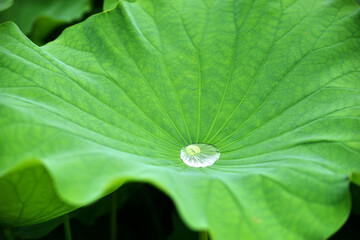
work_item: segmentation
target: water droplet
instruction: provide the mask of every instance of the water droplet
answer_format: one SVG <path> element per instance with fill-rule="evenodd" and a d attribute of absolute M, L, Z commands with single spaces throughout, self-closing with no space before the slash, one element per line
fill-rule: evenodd
<path fill-rule="evenodd" d="M 192 144 L 182 148 L 181 150 L 180 157 L 186 165 L 193 167 L 205 167 L 213 165 L 219 158 L 220 156 L 220 152 L 216 147 L 212 146 L 213 145 L 198 143 L 200 144 Z"/>

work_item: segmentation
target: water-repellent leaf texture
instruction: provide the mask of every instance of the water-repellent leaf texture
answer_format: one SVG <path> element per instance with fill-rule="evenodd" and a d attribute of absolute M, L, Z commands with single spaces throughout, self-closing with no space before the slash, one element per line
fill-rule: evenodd
<path fill-rule="evenodd" d="M 171 197 L 185 222 L 194 230 L 209 230 L 212 239 L 325 239 L 337 230 L 345 221 L 350 211 L 349 180 L 350 172 L 360 172 L 360 133 L 359 108 L 360 46 L 359 7 L 351 0 L 282 0 L 172 0 L 139 0 L 131 3 L 122 0 L 115 9 L 91 17 L 84 22 L 68 29 L 55 41 L 39 48 L 26 38 L 13 23 L 0 25 L 0 125 L 1 158 L 0 165 L 0 194 L 0 213 L 2 225 L 26 225 L 52 218 L 104 196 L 127 181 L 143 181 L 155 185 Z M 222 154 L 214 165 L 203 168 L 192 168 L 184 164 L 179 157 L 181 148 L 192 143 L 206 143 L 217 147 Z"/>

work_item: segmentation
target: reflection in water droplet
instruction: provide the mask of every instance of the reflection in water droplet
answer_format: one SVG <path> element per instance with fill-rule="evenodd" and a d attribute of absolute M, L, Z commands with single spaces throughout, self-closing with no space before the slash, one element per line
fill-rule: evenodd
<path fill-rule="evenodd" d="M 180 157 L 186 165 L 193 167 L 205 167 L 213 165 L 219 158 L 220 156 L 220 151 L 215 147 L 211 145 L 198 143 L 200 144 L 192 144 L 182 148 L 181 150 Z"/>

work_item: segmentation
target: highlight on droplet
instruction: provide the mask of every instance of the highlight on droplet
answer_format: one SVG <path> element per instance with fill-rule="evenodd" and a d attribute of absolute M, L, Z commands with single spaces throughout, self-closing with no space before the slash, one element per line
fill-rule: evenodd
<path fill-rule="evenodd" d="M 213 165 L 220 157 L 220 152 L 215 146 L 207 144 L 199 143 L 195 144 L 193 144 L 186 146 L 182 148 L 180 153 L 180 157 L 185 164 L 192 167 L 205 167 Z"/>

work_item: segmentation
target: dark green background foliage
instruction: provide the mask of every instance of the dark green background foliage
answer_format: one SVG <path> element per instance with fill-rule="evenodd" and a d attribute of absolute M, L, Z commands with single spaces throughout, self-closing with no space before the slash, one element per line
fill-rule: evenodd
<path fill-rule="evenodd" d="M 150 0 L 125 1 L 107 0 L 101 13 L 102 1 L 29 1 L 0 1 L 0 21 L 14 20 L 0 24 L 0 224 L 21 238 L 63 239 L 62 215 L 69 213 L 75 238 L 95 239 L 108 238 L 110 206 L 115 196 L 118 208 L 118 235 L 124 239 L 198 239 L 196 231 L 208 232 L 213 239 L 360 239 L 356 229 L 359 218 L 359 187 L 349 182 L 358 183 L 360 168 L 360 9 L 353 0 Z M 220 149 L 221 157 L 214 165 L 204 168 L 193 168 L 184 164 L 179 157 L 180 149 L 190 143 L 210 143 Z M 139 222 L 147 228 L 139 232 Z"/>
<path fill-rule="evenodd" d="M 62 1 L 54 0 L 18 0 L 14 1 L 6 0 L 0 0 L 0 11 L 2 10 L 1 6 L 9 7 L 0 12 L 0 22 L 10 21 L 14 21 L 21 30 L 30 37 L 31 40 L 37 44 L 41 45 L 53 39 L 66 27 L 72 25 L 90 15 L 101 11 L 102 5 L 102 1 L 94 0 L 60 0 Z"/>

